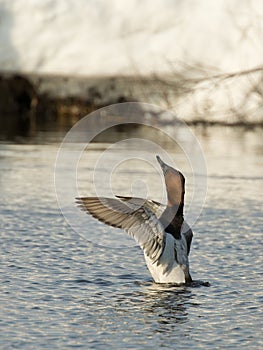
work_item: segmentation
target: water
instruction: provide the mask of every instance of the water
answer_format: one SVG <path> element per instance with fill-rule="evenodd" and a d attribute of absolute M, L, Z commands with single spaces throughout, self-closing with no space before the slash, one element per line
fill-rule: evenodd
<path fill-rule="evenodd" d="M 46 137 L 41 144 L 32 140 L 22 144 L 2 143 L 0 155 L 1 217 L 1 258 L 0 326 L 1 332 L 0 349 L 69 349 L 73 348 L 94 349 L 203 349 L 259 349 L 263 348 L 262 323 L 263 318 L 262 309 L 263 296 L 262 288 L 262 130 L 244 131 L 240 129 L 213 129 L 195 130 L 201 142 L 207 159 L 209 187 L 204 209 L 194 228 L 195 233 L 190 259 L 192 275 L 195 281 L 208 281 L 210 286 L 197 282 L 192 285 L 179 287 L 154 284 L 146 268 L 140 249 L 132 244 L 121 249 L 94 244 L 84 239 L 70 228 L 62 216 L 56 202 L 53 179 L 55 159 L 59 144 Z M 104 236 L 114 231 L 86 216 L 95 236 Z M 104 144 L 96 144 L 90 151 L 94 159 Z M 119 237 L 126 235 L 120 231 Z"/>

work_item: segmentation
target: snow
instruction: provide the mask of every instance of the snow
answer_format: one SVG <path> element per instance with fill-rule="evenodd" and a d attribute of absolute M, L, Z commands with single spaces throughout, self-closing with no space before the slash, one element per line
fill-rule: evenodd
<path fill-rule="evenodd" d="M 54 75 L 86 77 L 97 79 L 99 77 L 151 76 L 155 74 L 162 76 L 170 76 L 172 82 L 176 73 L 190 74 L 195 77 L 240 71 L 262 66 L 263 50 L 262 40 L 263 34 L 263 0 L 128 0 L 0 0 L 0 71 L 5 71 Z M 252 121 L 262 122 L 262 92 L 258 88 L 262 83 L 262 74 L 257 72 L 252 75 L 219 81 L 215 80 L 201 82 L 187 94 L 177 97 L 172 90 L 158 91 L 159 95 L 157 104 L 174 109 L 184 120 L 233 121 Z M 156 91 L 147 88 L 148 99 L 137 88 L 132 93 L 135 99 L 156 103 L 152 100 Z"/>
<path fill-rule="evenodd" d="M 251 68 L 262 64 L 263 50 L 262 40 L 263 28 L 263 2 L 259 0 L 216 0 L 212 1 L 206 0 L 110 0 L 0 0 L 0 69 L 5 70 L 57 74 L 95 76 L 105 76 L 173 72 L 177 64 L 183 62 L 190 65 L 198 63 L 210 67 L 211 71 L 227 72 Z"/>

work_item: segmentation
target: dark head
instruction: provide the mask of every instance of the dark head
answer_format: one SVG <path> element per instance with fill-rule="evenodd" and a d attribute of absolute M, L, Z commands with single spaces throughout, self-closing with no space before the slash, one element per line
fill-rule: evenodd
<path fill-rule="evenodd" d="M 171 207 L 173 206 L 177 206 L 179 208 L 183 209 L 184 202 L 185 184 L 185 179 L 182 173 L 179 171 L 171 167 L 163 162 L 159 156 L 156 156 L 157 159 L 162 169 L 164 175 L 166 186 L 167 193 L 168 203 L 167 205 Z"/>

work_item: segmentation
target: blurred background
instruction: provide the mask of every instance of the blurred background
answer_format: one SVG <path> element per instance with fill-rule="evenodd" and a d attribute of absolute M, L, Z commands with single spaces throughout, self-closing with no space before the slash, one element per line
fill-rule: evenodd
<path fill-rule="evenodd" d="M 262 326 L 262 215 L 263 93 L 263 1 L 259 0 L 30 0 L 0 0 L 0 261 L 0 300 L 1 348 L 32 349 L 168 349 L 221 349 L 263 349 Z M 182 171 L 186 178 L 185 217 L 191 223 L 194 234 L 190 259 L 191 274 L 197 285 L 175 287 L 161 286 L 153 284 L 143 260 L 143 253 L 124 232 L 104 225 L 76 208 L 74 197 L 113 194 L 146 197 L 165 202 L 164 178 L 157 170 L 156 153 Z M 155 104 L 146 110 L 143 104 L 123 104 L 136 101 Z M 88 136 L 95 134 L 94 142 L 87 144 Z M 79 134 L 70 133 L 77 123 Z M 65 135 L 73 142 L 61 143 Z M 104 126 L 119 124 L 103 132 Z M 56 183 L 54 187 L 54 168 L 56 168 Z"/>
<path fill-rule="evenodd" d="M 113 103 L 136 101 L 152 103 L 175 111 L 176 115 L 191 125 L 229 125 L 251 127 L 262 126 L 263 118 L 263 5 L 261 1 L 251 0 L 184 1 L 159 0 L 131 1 L 127 3 L 119 0 L 106 1 L 102 0 L 38 0 L 0 0 L 0 98 L 1 140 L 32 135 L 42 130 L 66 130 L 82 117 L 95 109 Z"/>

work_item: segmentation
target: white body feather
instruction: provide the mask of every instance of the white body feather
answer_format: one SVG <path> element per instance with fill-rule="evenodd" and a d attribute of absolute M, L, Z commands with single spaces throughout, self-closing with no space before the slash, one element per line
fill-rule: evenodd
<path fill-rule="evenodd" d="M 188 267 L 187 246 L 186 241 L 184 235 L 180 240 L 176 240 L 171 234 L 167 233 L 166 234 L 165 246 L 163 252 L 158 261 L 154 262 L 144 253 L 146 263 L 149 270 L 153 278 L 156 283 L 173 283 L 180 284 L 186 282 L 185 271 Z M 177 256 L 177 261 L 175 260 Z"/>

